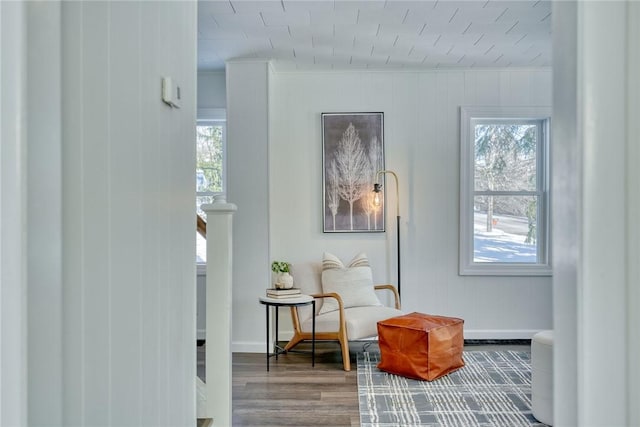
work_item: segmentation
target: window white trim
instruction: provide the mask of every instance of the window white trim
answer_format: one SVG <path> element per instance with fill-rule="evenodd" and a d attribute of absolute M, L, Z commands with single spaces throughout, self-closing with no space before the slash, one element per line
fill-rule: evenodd
<path fill-rule="evenodd" d="M 522 276 L 548 276 L 552 274 L 551 263 L 549 221 L 550 216 L 549 203 L 549 125 L 551 114 L 551 107 L 460 107 L 460 145 L 461 149 L 460 178 L 460 206 L 459 275 Z M 534 120 L 541 123 L 539 130 L 541 136 L 537 154 L 537 191 L 490 192 L 495 195 L 537 195 L 539 199 L 537 220 L 538 250 L 538 264 L 522 263 L 482 263 L 474 262 L 474 196 L 480 194 L 474 190 L 475 143 L 473 139 L 472 122 L 483 119 L 510 120 Z"/>
<path fill-rule="evenodd" d="M 222 108 L 199 108 L 197 112 L 197 121 L 226 121 L 226 109 Z"/>

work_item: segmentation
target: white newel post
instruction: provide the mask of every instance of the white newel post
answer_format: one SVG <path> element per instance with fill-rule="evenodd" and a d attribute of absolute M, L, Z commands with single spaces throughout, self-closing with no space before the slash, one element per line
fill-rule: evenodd
<path fill-rule="evenodd" d="M 226 202 L 223 198 L 217 197 L 214 203 L 203 205 L 202 209 L 207 215 L 207 260 L 206 293 L 206 365 L 207 415 L 213 419 L 213 426 L 232 426 L 232 401 L 231 397 L 232 389 L 231 335 L 232 329 L 232 226 L 233 214 L 237 209 L 236 205 Z"/>

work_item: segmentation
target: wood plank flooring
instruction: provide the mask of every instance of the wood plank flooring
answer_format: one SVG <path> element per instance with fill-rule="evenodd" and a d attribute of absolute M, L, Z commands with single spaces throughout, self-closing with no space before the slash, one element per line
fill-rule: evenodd
<path fill-rule="evenodd" d="M 270 372 L 266 371 L 265 354 L 233 353 L 233 426 L 240 426 L 359 426 L 359 415 L 355 359 L 351 372 L 345 372 L 342 368 L 341 355 L 338 343 L 318 343 L 316 353 L 316 365 L 312 368 L 310 354 L 290 353 L 270 359 Z M 302 350 L 308 349 L 307 343 L 297 346 Z"/>
<path fill-rule="evenodd" d="M 355 355 L 363 349 L 363 342 L 351 343 L 352 371 L 347 373 L 342 369 L 341 354 L 337 343 L 326 342 L 317 344 L 315 369 L 311 367 L 311 357 L 307 354 L 291 353 L 280 355 L 277 361 L 272 357 L 270 361 L 270 372 L 266 371 L 265 354 L 247 353 L 233 353 L 233 426 L 328 426 L 335 427 L 360 425 L 357 389 L 357 373 Z M 530 350 L 528 345 L 486 345 L 465 347 L 465 350 L 482 350 L 501 349 Z M 306 342 L 298 346 L 301 351 L 311 348 Z M 373 344 L 372 350 L 377 349 L 377 345 Z"/>

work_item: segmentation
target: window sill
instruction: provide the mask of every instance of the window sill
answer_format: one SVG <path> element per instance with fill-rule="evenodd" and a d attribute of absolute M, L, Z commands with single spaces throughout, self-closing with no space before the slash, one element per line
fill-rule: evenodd
<path fill-rule="evenodd" d="M 460 266 L 459 274 L 462 276 L 552 276 L 552 268 L 548 265 L 505 264 L 479 264 L 476 263 L 464 266 Z"/>

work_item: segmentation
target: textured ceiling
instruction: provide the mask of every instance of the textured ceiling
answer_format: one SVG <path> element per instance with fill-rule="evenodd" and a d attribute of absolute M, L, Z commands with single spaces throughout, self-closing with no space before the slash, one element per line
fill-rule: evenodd
<path fill-rule="evenodd" d="M 198 0 L 198 70 L 223 70 L 225 60 L 243 58 L 271 59 L 278 70 L 335 69 L 368 68 L 373 69 L 405 68 L 412 69 L 465 67 L 535 67 L 551 65 L 551 1 L 522 0 L 518 1 L 484 0 L 468 1 L 442 0 L 367 0 L 359 1 L 337 0 Z"/>

